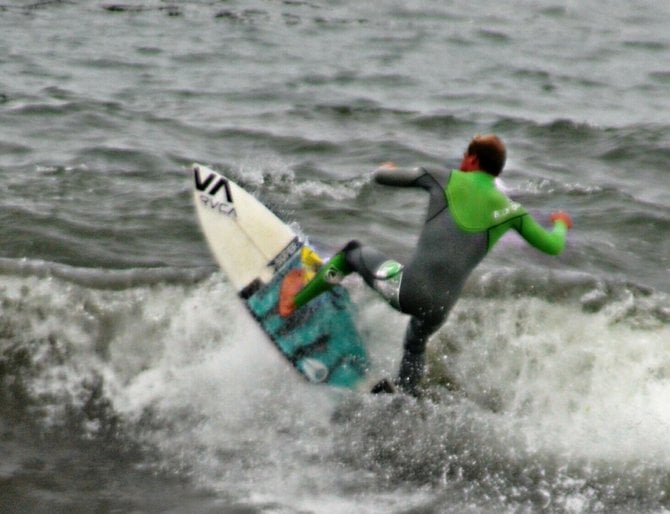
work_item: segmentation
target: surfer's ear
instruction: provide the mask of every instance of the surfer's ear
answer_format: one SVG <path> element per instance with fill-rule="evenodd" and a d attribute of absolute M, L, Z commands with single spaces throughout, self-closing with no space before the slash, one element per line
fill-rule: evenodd
<path fill-rule="evenodd" d="M 476 171 L 480 170 L 480 166 L 479 159 L 474 153 L 467 153 L 467 151 L 464 155 L 460 165 L 460 171 Z"/>

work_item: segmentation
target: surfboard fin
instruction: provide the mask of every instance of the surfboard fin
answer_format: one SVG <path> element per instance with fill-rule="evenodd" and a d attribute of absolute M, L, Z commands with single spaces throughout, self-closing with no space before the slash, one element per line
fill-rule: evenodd
<path fill-rule="evenodd" d="M 319 255 L 312 249 L 307 246 L 302 246 L 300 258 L 303 266 L 311 270 L 317 270 L 323 265 L 323 261 Z"/>

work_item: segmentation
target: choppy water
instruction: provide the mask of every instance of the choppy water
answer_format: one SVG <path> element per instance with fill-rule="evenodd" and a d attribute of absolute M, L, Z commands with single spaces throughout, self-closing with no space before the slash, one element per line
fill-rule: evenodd
<path fill-rule="evenodd" d="M 0 512 L 422 512 L 663 512 L 670 509 L 670 273 L 670 193 L 667 164 L 670 154 L 670 5 L 652 1 L 455 2 L 147 1 L 133 2 L 34 1 L 0 3 Z M 562 207 L 576 219 L 566 252 L 557 259 L 537 254 L 512 236 L 501 242 L 476 273 L 451 318 L 430 343 L 430 401 L 419 403 L 403 397 L 341 396 L 303 384 L 267 345 L 214 265 L 196 223 L 191 203 L 189 165 L 197 160 L 228 173 L 329 250 L 356 236 L 403 259 L 411 253 L 424 207 L 422 194 L 373 186 L 368 173 L 381 161 L 433 165 L 457 159 L 473 133 L 494 131 L 508 142 L 509 160 L 501 185 L 539 217 Z M 352 278 L 348 284 L 359 306 L 359 324 L 380 374 L 395 371 L 405 321 Z"/>

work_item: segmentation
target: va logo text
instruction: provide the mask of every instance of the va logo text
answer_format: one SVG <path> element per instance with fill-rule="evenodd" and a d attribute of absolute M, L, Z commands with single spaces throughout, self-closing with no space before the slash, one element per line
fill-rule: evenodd
<path fill-rule="evenodd" d="M 222 214 L 229 216 L 236 216 L 230 185 L 228 180 L 214 172 L 209 173 L 204 179 L 201 175 L 202 171 L 200 167 L 194 167 L 194 177 L 196 190 L 201 192 L 199 198 L 203 205 Z M 219 192 L 223 193 L 217 196 Z"/>

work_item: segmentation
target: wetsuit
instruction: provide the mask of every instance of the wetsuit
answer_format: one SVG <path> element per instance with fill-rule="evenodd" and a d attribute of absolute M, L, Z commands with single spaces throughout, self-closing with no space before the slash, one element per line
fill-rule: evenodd
<path fill-rule="evenodd" d="M 567 225 L 561 221 L 556 221 L 552 231 L 545 230 L 520 204 L 513 202 L 496 188 L 494 176 L 481 171 L 464 172 L 459 170 L 395 169 L 391 170 L 382 168 L 375 173 L 376 183 L 390 186 L 422 188 L 430 194 L 426 218 L 414 255 L 406 265 L 390 259 L 377 250 L 353 241 L 342 250 L 347 266 L 361 275 L 364 280 L 398 310 L 411 316 L 404 340 L 404 350 L 397 383 L 404 390 L 415 393 L 423 374 L 426 342 L 444 321 L 460 294 L 469 275 L 503 234 L 513 228 L 530 244 L 546 253 L 554 255 L 561 252 L 565 244 Z"/>

